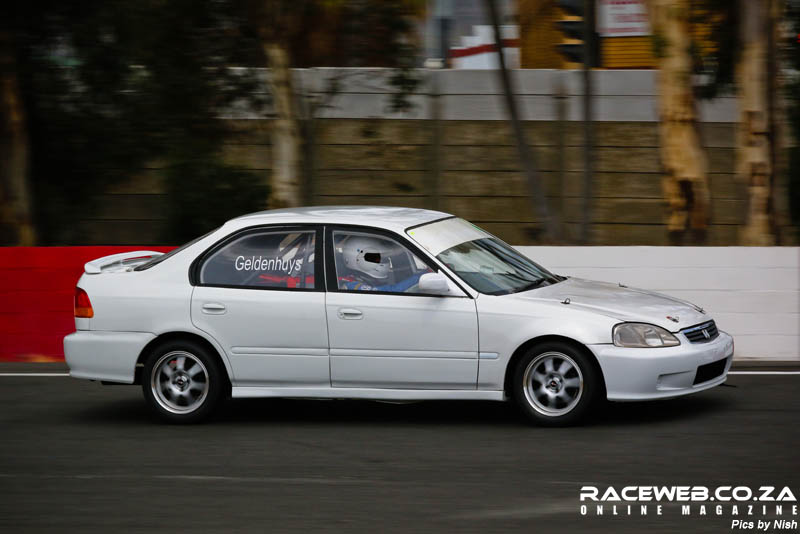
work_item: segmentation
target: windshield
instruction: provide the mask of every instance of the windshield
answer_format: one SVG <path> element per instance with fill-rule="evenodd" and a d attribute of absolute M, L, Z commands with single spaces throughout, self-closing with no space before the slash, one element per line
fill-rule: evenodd
<path fill-rule="evenodd" d="M 499 295 L 519 292 L 559 282 L 564 279 L 553 274 L 524 256 L 503 242 L 464 220 L 455 218 L 435 222 L 408 230 L 408 235 L 455 273 L 474 289 L 484 294 Z"/>
<path fill-rule="evenodd" d="M 148 261 L 134 268 L 134 271 L 143 271 L 155 266 L 185 249 L 196 243 L 215 232 L 217 229 L 211 231 L 199 237 L 198 237 L 187 243 L 164 254 L 159 255 Z"/>

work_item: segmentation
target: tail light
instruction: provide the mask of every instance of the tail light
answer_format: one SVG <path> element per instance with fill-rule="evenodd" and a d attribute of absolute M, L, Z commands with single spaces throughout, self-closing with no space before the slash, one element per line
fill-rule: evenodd
<path fill-rule="evenodd" d="M 80 318 L 92 318 L 94 314 L 91 302 L 87 293 L 83 289 L 76 287 L 74 303 L 74 316 Z"/>

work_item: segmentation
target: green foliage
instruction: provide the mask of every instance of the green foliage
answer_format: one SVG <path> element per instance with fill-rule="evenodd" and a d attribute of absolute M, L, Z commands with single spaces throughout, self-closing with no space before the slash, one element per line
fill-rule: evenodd
<path fill-rule="evenodd" d="M 662 34 L 658 32 L 654 32 L 651 36 L 651 44 L 654 56 L 657 58 L 664 58 L 666 55 L 666 50 L 668 45 L 667 40 Z"/>
<path fill-rule="evenodd" d="M 405 109 L 409 105 L 405 98 L 418 84 L 411 71 L 416 57 L 411 37 L 422 0 L 85 0 L 80 1 L 32 0 L 13 3 L 0 20 L 0 31 L 11 35 L 28 123 L 37 229 L 43 244 L 83 243 L 85 239 L 72 221 L 89 218 L 99 208 L 92 200 L 111 186 L 129 180 L 154 161 L 164 162 L 171 222 L 166 242 L 178 242 L 230 215 L 259 208 L 267 199 L 262 180 L 224 165 L 217 156 L 227 133 L 223 117 L 230 109 L 246 109 L 251 113 L 263 113 L 266 102 L 264 78 L 256 71 L 266 66 L 262 45 L 267 38 L 279 39 L 287 47 L 293 66 L 368 66 L 392 68 L 389 82 L 398 89 L 392 102 L 393 109 Z"/>
<path fill-rule="evenodd" d="M 252 172 L 235 168 L 220 162 L 220 159 L 211 154 L 199 157 L 174 158 L 165 170 L 167 200 L 170 207 L 167 216 L 164 239 L 166 243 L 183 243 L 207 232 L 231 218 L 261 209 L 268 192 L 267 186 L 263 185 L 265 179 Z"/>
<path fill-rule="evenodd" d="M 789 149 L 788 189 L 790 214 L 792 222 L 795 226 L 800 226 L 800 147 L 794 146 Z"/>
<path fill-rule="evenodd" d="M 361 42 L 357 40 L 349 45 L 356 59 L 355 66 L 385 66 L 393 69 L 388 81 L 395 91 L 391 94 L 390 107 L 391 112 L 407 111 L 413 106 L 407 98 L 417 87 L 420 81 L 413 71 L 418 52 L 409 37 L 414 31 L 411 8 L 415 5 L 407 0 L 371 0 L 357 5 L 357 11 L 351 14 L 347 19 L 357 22 L 357 26 L 350 29 L 357 35 L 362 35 Z"/>
<path fill-rule="evenodd" d="M 45 1 L 15 4 L 17 9 L 5 23 L 14 36 L 31 142 L 31 177 L 42 244 L 84 242 L 77 228 L 69 222 L 89 216 L 97 209 L 92 198 L 114 184 L 128 179 L 157 157 L 168 162 L 179 146 L 183 158 L 208 159 L 225 135 L 224 124 L 216 116 L 236 101 L 247 100 L 252 107 L 262 104 L 257 95 L 258 80 L 252 71 L 232 71 L 230 65 L 254 63 L 257 41 L 239 31 L 243 22 L 232 15 L 231 2 L 185 0 L 128 2 L 121 0 L 94 1 L 64 3 Z"/>
<path fill-rule="evenodd" d="M 290 26 L 303 28 L 301 33 L 290 37 L 290 52 L 294 67 L 382 67 L 391 69 L 387 81 L 394 90 L 390 97 L 389 111 L 396 112 L 406 111 L 412 107 L 407 97 L 414 92 L 420 81 L 414 71 L 417 59 L 417 50 L 414 40 L 416 17 L 424 8 L 424 2 L 416 0 L 305 0 L 306 11 L 296 11 L 295 16 L 302 17 L 304 24 L 294 24 Z M 327 92 L 336 94 L 339 90 L 339 80 L 334 77 L 329 80 Z M 295 0 L 279 0 L 294 5 Z"/>
<path fill-rule="evenodd" d="M 692 5 L 690 23 L 694 28 L 698 25 L 710 28 L 710 34 L 700 43 L 693 40 L 691 48 L 695 74 L 700 75 L 700 81 L 695 86 L 696 95 L 702 99 L 711 99 L 722 93 L 730 92 L 733 88 L 736 65 L 739 59 L 740 9 L 739 2 L 748 0 L 695 0 Z"/>

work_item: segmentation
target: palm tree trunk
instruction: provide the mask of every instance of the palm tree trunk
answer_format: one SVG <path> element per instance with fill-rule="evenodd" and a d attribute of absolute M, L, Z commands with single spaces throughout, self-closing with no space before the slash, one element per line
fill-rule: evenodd
<path fill-rule="evenodd" d="M 32 198 L 29 180 L 29 139 L 26 124 L 26 115 L 21 96 L 17 75 L 16 60 L 11 40 L 11 34 L 3 31 L 0 35 L 0 115 L 2 123 L 0 127 L 0 222 L 11 230 L 9 238 L 3 240 L 18 246 L 31 246 L 37 241 L 32 219 Z"/>
<path fill-rule="evenodd" d="M 686 0 L 648 0 L 648 8 L 658 66 L 658 87 L 659 99 L 661 160 L 663 169 L 662 189 L 669 208 L 668 227 L 671 241 L 675 244 L 682 244 L 688 228 L 692 229 L 692 241 L 696 243 L 704 241 L 709 215 L 709 191 L 707 177 L 707 162 L 699 134 L 695 99 L 692 83 L 692 60 L 690 50 L 691 39 L 689 24 L 690 1 Z"/>
<path fill-rule="evenodd" d="M 277 43 L 265 43 L 264 50 L 270 69 L 270 79 L 273 107 L 276 115 L 272 127 L 272 171 L 270 183 L 271 187 L 268 202 L 270 208 L 292 207 L 302 205 L 300 156 L 302 148 L 302 140 L 295 105 L 293 85 L 288 53 L 286 48 Z"/>
<path fill-rule="evenodd" d="M 775 244 L 774 225 L 772 203 L 772 185 L 774 173 L 770 112 L 770 96 L 768 75 L 769 39 L 772 0 L 748 0 L 740 2 L 741 16 L 741 55 L 737 73 L 739 92 L 739 127 L 737 143 L 737 175 L 747 185 L 748 199 L 745 224 L 740 234 L 740 242 L 744 245 L 770 246 Z"/>

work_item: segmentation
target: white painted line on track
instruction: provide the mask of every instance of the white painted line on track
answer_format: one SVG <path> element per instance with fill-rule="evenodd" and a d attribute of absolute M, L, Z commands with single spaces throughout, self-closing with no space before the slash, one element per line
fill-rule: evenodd
<path fill-rule="evenodd" d="M 70 376 L 69 373 L 0 373 L 0 377 L 66 377 Z"/>
<path fill-rule="evenodd" d="M 728 375 L 800 375 L 800 371 L 729 371 Z"/>

